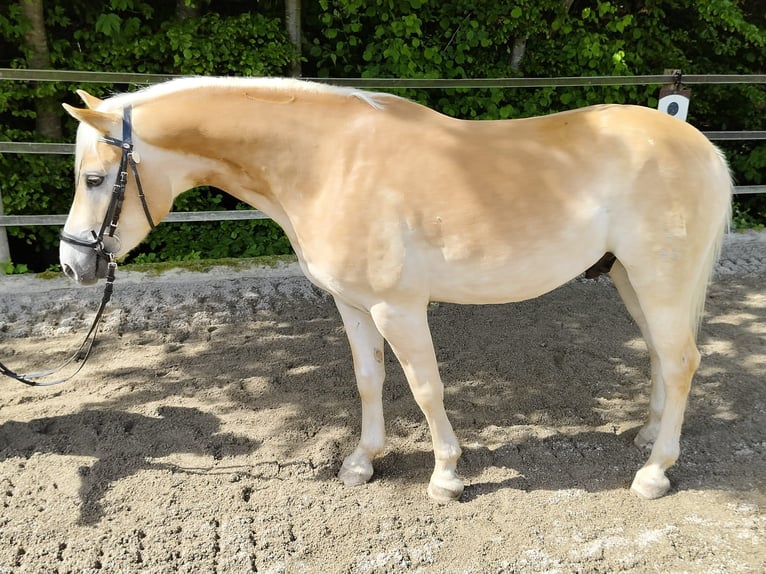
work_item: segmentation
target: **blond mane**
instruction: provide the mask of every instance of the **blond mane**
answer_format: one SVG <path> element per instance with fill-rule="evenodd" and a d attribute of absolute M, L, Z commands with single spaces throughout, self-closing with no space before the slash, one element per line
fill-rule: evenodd
<path fill-rule="evenodd" d="M 119 110 L 126 105 L 137 106 L 146 101 L 163 96 L 191 90 L 210 88 L 223 88 L 227 87 L 245 89 L 261 89 L 281 93 L 326 94 L 358 99 L 375 109 L 384 109 L 386 99 L 397 98 L 389 94 L 372 92 L 350 87 L 342 87 L 290 78 L 264 77 L 243 78 L 239 77 L 184 77 L 153 85 L 138 91 L 118 94 L 105 100 L 99 109 L 105 111 Z"/>

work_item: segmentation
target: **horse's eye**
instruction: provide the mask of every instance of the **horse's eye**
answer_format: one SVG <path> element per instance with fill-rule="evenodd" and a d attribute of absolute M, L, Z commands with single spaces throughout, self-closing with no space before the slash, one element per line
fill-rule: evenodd
<path fill-rule="evenodd" d="M 91 188 L 100 186 L 104 180 L 104 176 L 98 175 L 86 175 L 86 185 Z"/>

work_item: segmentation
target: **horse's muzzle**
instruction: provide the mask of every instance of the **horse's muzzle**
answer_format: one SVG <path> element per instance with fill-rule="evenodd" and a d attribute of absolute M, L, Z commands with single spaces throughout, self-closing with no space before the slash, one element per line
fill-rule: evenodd
<path fill-rule="evenodd" d="M 90 285 L 95 284 L 98 280 L 106 277 L 108 269 L 108 262 L 106 258 L 99 255 L 94 249 L 85 247 L 73 246 L 62 242 L 60 246 L 60 264 L 65 275 L 74 281 L 81 285 Z"/>
<path fill-rule="evenodd" d="M 90 272 L 78 272 L 72 267 L 66 264 L 62 264 L 62 269 L 65 275 L 74 281 L 81 285 L 92 285 L 98 282 L 98 280 L 106 277 L 107 271 L 107 263 L 99 257 L 95 268 L 96 269 Z"/>

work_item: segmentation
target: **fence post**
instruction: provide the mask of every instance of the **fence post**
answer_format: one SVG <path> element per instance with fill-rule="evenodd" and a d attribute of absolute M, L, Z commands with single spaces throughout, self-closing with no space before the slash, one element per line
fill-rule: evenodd
<path fill-rule="evenodd" d="M 0 275 L 4 274 L 2 264 L 10 262 L 10 255 L 9 246 L 7 238 L 6 226 L 0 226 Z M 0 188 L 0 216 L 4 214 L 2 196 L 2 192 Z"/>

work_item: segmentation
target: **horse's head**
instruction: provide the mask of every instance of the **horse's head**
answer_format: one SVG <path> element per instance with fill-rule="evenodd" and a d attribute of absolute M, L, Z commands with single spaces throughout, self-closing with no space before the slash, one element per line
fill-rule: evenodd
<path fill-rule="evenodd" d="M 75 197 L 64 228 L 60 248 L 60 261 L 65 274 L 79 283 L 89 284 L 106 275 L 108 262 L 121 257 L 138 244 L 168 212 L 172 204 L 171 183 L 159 160 L 162 154 L 155 153 L 134 128 L 130 105 L 121 104 L 119 99 L 102 101 L 82 91 L 77 91 L 88 109 L 78 109 L 64 104 L 66 111 L 81 122 L 77 134 L 75 164 Z"/>

